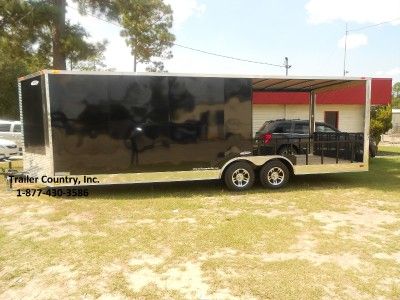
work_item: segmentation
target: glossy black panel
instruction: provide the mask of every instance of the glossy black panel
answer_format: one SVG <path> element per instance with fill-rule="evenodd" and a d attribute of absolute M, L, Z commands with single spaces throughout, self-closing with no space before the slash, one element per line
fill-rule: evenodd
<path fill-rule="evenodd" d="M 168 104 L 168 82 L 167 78 L 150 76 L 110 76 L 108 79 L 109 88 L 110 110 L 110 134 L 111 138 L 123 141 L 119 148 L 122 157 L 130 156 L 128 160 L 124 159 L 122 167 L 127 166 L 129 172 L 156 171 L 160 171 L 164 170 L 169 162 L 168 158 L 169 142 L 169 134 L 168 123 L 169 119 Z M 117 168 L 117 172 L 122 171 L 121 168 Z"/>
<path fill-rule="evenodd" d="M 37 76 L 23 81 L 21 83 L 22 109 L 23 117 L 24 143 L 26 153 L 27 152 L 39 154 L 45 154 L 45 132 L 47 129 L 44 118 L 45 114 L 45 96 L 44 82 L 41 76 Z"/>
<path fill-rule="evenodd" d="M 251 100 L 252 96 L 251 79 L 243 79 L 231 78 L 229 79 L 225 79 L 225 100 L 224 113 L 225 115 L 224 120 L 225 136 L 229 144 L 230 150 L 230 154 L 237 154 L 241 152 L 251 151 L 252 145 L 252 107 Z"/>
<path fill-rule="evenodd" d="M 169 98 L 170 100 L 170 128 L 171 146 L 175 154 L 173 158 L 175 164 L 179 165 L 181 170 L 190 170 L 195 167 L 210 167 L 224 149 L 224 78 L 218 78 L 175 77 L 173 76 L 170 80 Z"/>
<path fill-rule="evenodd" d="M 190 170 L 197 168 L 209 168 L 228 155 L 245 150 L 251 150 L 251 95 L 250 80 L 238 80 L 234 82 L 221 78 L 169 77 L 159 76 L 69 75 L 50 75 L 50 90 L 55 168 L 55 172 L 68 172 L 75 174 L 115 173 L 156 171 Z M 230 123 L 226 125 L 226 114 Z"/>

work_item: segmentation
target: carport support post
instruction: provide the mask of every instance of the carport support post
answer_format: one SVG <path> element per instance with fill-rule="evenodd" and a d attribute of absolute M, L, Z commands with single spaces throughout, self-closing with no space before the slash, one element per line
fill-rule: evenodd
<path fill-rule="evenodd" d="M 370 117 L 371 97 L 371 83 L 372 81 L 370 77 L 368 80 L 367 78 L 365 85 L 366 89 L 365 108 L 364 129 L 364 142 L 363 161 L 364 165 L 368 168 L 369 162 L 369 149 L 370 129 Z"/>
<path fill-rule="evenodd" d="M 310 130 L 309 133 L 312 138 L 315 131 L 315 121 L 316 101 L 316 93 L 313 91 L 310 92 L 309 103 L 309 126 Z M 310 144 L 310 154 L 312 154 L 314 149 L 313 150 L 314 146 L 313 139 L 312 142 Z"/>

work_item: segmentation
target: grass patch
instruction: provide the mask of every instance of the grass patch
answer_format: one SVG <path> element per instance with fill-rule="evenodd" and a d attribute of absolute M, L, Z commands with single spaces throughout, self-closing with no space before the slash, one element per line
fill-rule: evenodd
<path fill-rule="evenodd" d="M 400 146 L 379 146 L 378 151 L 378 155 L 385 156 L 393 156 L 400 155 Z"/>
<path fill-rule="evenodd" d="M 15 192 L 1 192 L 0 216 L 0 299 L 31 297 L 46 298 L 122 297 L 147 299 L 162 298 L 184 299 L 193 298 L 223 299 L 232 297 L 271 299 L 368 298 L 395 298 L 399 296 L 400 214 L 400 157 L 393 157 L 371 159 L 369 172 L 352 174 L 309 175 L 295 177 L 287 188 L 279 191 L 264 190 L 259 186 L 245 193 L 230 193 L 217 181 L 91 187 L 89 198 L 53 198 L 45 196 L 38 198 L 16 197 Z"/>

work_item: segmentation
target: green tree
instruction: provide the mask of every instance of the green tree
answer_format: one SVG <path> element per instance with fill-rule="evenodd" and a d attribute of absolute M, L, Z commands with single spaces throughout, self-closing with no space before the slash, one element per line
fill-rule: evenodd
<path fill-rule="evenodd" d="M 392 107 L 395 108 L 400 108 L 400 82 L 398 82 L 393 85 L 392 96 Z"/>
<path fill-rule="evenodd" d="M 17 80 L 18 77 L 28 74 L 49 66 L 49 59 L 39 53 L 40 49 L 35 52 L 31 51 L 30 47 L 21 46 L 16 48 L 14 43 L 4 38 L 0 34 L 0 72 L 1 76 L 0 85 L 0 114 L 1 118 L 18 119 Z"/>
<path fill-rule="evenodd" d="M 120 36 L 124 37 L 127 43 L 131 48 L 131 52 L 135 60 L 134 65 L 136 69 L 136 62 L 150 63 L 150 68 L 158 70 L 164 70 L 163 63 L 159 60 L 170 59 L 172 56 L 170 49 L 173 44 L 175 37 L 170 31 L 173 21 L 172 8 L 161 0 L 117 0 L 113 1 L 105 0 L 72 0 L 78 4 L 80 13 L 85 14 L 90 13 L 99 15 L 105 17 L 111 22 L 119 24 L 122 28 Z M 157 58 L 153 62 L 152 58 Z"/>
<path fill-rule="evenodd" d="M 17 85 L 17 78 L 23 74 L 27 74 L 30 70 L 26 62 L 19 60 L 13 60 L 12 56 L 7 53 L 4 50 L 0 49 L 0 57 L 2 58 L 0 61 L 0 71 L 1 75 L 0 86 L 0 114 L 1 118 L 14 119 L 18 118 Z"/>
<path fill-rule="evenodd" d="M 88 38 L 89 36 L 87 32 L 79 25 L 70 25 L 68 24 L 66 36 L 63 46 L 66 54 L 67 62 L 71 70 L 75 69 L 84 70 L 94 70 L 103 69 L 107 66 L 103 62 L 104 58 L 103 54 L 106 48 L 107 41 L 97 42 L 92 44 L 87 42 L 84 38 Z"/>
<path fill-rule="evenodd" d="M 390 129 L 392 128 L 392 122 L 391 124 L 392 116 L 392 110 L 390 105 L 386 105 L 388 106 L 375 106 L 371 107 L 370 130 L 370 136 L 378 145 L 381 139 L 381 135 L 385 133 Z"/>
<path fill-rule="evenodd" d="M 66 69 L 66 62 L 71 52 L 71 41 L 76 58 L 76 51 L 80 51 L 79 56 L 84 55 L 93 46 L 84 40 L 87 34 L 82 27 L 70 24 L 66 19 L 67 0 L 0 0 L 0 31 L 3 35 L 27 45 L 34 45 L 41 51 L 47 52 L 51 51 L 53 69 Z M 93 14 L 105 18 L 110 22 L 117 23 L 122 27 L 121 34 L 126 40 L 138 62 L 149 62 L 153 56 L 163 59 L 171 57 L 170 48 L 175 38 L 170 31 L 172 24 L 172 8 L 161 0 L 70 0 L 77 3 L 81 14 Z"/>
<path fill-rule="evenodd" d="M 168 59 L 172 57 L 170 49 L 176 37 L 170 31 L 172 27 L 173 17 L 171 7 L 163 2 L 163 0 L 116 0 L 112 1 L 108 0 L 71 0 L 78 3 L 80 13 L 84 15 L 89 13 L 104 17 L 110 22 L 117 23 L 122 27 L 121 34 L 126 40 L 127 44 L 131 47 L 131 51 L 135 58 L 135 62 L 152 63 L 152 58 L 163 59 Z M 53 0 L 58 8 L 59 14 L 59 24 L 61 28 L 65 21 L 65 0 Z M 156 61 L 159 68 L 162 64 L 160 61 Z"/>
<path fill-rule="evenodd" d="M 17 105 L 16 78 L 44 68 L 65 69 L 67 64 L 74 69 L 80 69 L 91 70 L 106 67 L 103 63 L 103 55 L 106 45 L 106 41 L 91 43 L 87 40 L 88 34 L 81 26 L 69 23 L 65 16 L 67 4 L 66 0 L 0 0 L 0 71 L 3 75 L 0 85 L 0 117 L 18 117 Z M 132 49 L 132 53 L 139 62 L 152 63 L 152 58 L 164 59 L 171 57 L 170 48 L 174 40 L 174 35 L 169 32 L 172 26 L 172 9 L 159 0 L 70 0 L 77 3 L 81 14 L 94 14 L 122 26 L 121 35 L 125 37 L 127 43 Z M 156 65 L 161 69 L 162 65 Z"/>
<path fill-rule="evenodd" d="M 144 63 L 152 63 L 156 69 L 164 70 L 162 62 L 158 61 L 152 62 L 151 58 L 155 57 L 159 59 L 170 59 L 172 56 L 170 49 L 176 37 L 169 31 L 172 26 L 173 20 L 171 6 L 163 4 L 162 0 L 115 0 L 116 12 L 119 12 L 120 17 L 119 21 L 123 28 L 121 35 L 126 38 L 127 43 L 131 46 L 132 54 L 135 58 L 135 68 L 136 66 L 136 61 Z"/>
<path fill-rule="evenodd" d="M 163 63 L 158 61 L 153 61 L 146 67 L 146 71 L 149 72 L 153 72 L 166 73 L 168 72 L 165 68 Z"/>
<path fill-rule="evenodd" d="M 52 43 L 53 29 L 53 17 L 56 13 L 56 9 L 46 1 L 42 1 L 32 0 L 28 1 L 12 0 L 0 0 L 0 71 L 2 75 L 0 83 L 0 116 L 3 118 L 18 118 L 17 82 L 18 77 L 47 68 L 51 68 L 52 64 L 53 47 Z M 89 35 L 80 25 L 72 25 L 66 22 L 65 37 L 63 41 L 63 50 L 67 58 L 75 63 L 79 61 L 85 61 L 90 62 L 94 59 L 100 58 L 105 47 L 105 42 L 90 44 L 86 39 Z"/>

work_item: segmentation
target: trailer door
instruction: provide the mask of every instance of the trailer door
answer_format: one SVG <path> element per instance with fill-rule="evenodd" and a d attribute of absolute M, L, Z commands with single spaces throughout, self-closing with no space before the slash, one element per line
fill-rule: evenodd
<path fill-rule="evenodd" d="M 45 91 L 45 82 L 43 74 L 28 79 L 22 80 L 19 85 L 21 118 L 22 124 L 22 128 L 24 156 L 24 170 L 26 171 L 31 175 L 47 174 L 51 173 L 52 165 L 47 159 L 46 145 L 48 146 L 49 141 L 47 121 L 47 115 Z"/>

